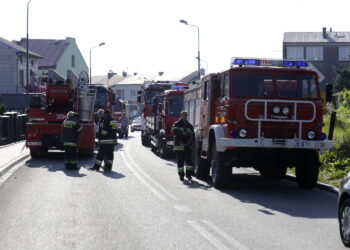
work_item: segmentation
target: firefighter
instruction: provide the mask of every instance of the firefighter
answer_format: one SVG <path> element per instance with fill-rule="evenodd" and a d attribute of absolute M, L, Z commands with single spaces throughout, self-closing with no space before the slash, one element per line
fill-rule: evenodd
<path fill-rule="evenodd" d="M 78 170 L 77 164 L 78 148 L 78 143 L 81 131 L 82 131 L 82 126 L 81 126 L 77 117 L 77 114 L 72 111 L 68 111 L 67 117 L 64 121 L 62 125 L 62 132 L 61 143 L 62 141 L 64 146 L 66 159 L 65 165 L 66 169 L 74 170 Z"/>
<path fill-rule="evenodd" d="M 181 181 L 185 180 L 184 179 L 185 171 L 184 167 L 184 163 L 186 163 L 186 178 L 191 181 L 193 173 L 193 165 L 191 159 L 194 131 L 193 127 L 191 123 L 187 121 L 187 111 L 181 111 L 180 115 L 180 119 L 173 124 L 172 131 L 175 137 L 174 140 L 174 151 L 176 154 L 177 165 L 178 169 L 178 173 Z"/>
<path fill-rule="evenodd" d="M 89 168 L 89 170 L 94 170 L 99 171 L 99 170 L 104 160 L 104 171 L 111 171 L 113 163 L 114 155 L 114 147 L 117 143 L 116 130 L 117 132 L 117 122 L 111 118 L 110 111 L 108 110 L 104 110 L 104 115 L 99 124 L 98 139 L 99 148 L 94 167 Z"/>

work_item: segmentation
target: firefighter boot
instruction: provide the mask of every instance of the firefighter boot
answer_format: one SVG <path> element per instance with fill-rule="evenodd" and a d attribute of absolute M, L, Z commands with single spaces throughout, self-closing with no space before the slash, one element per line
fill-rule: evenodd
<path fill-rule="evenodd" d="M 186 177 L 188 180 L 192 180 L 192 177 L 190 173 L 186 173 Z"/>
<path fill-rule="evenodd" d="M 184 175 L 183 174 L 179 174 L 180 180 L 183 181 L 184 181 Z"/>

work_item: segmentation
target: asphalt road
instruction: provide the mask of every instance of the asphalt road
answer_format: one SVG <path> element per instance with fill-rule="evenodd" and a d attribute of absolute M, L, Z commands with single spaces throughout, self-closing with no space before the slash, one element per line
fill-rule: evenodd
<path fill-rule="evenodd" d="M 141 145 L 140 134 L 134 131 L 128 140 L 119 140 L 120 144 L 116 147 L 113 172 L 106 174 L 102 172 L 92 172 L 85 169 L 94 163 L 93 159 L 80 160 L 81 169 L 77 172 L 64 170 L 63 152 L 52 152 L 43 159 L 31 159 L 21 162 L 13 173 L 0 181 L 0 249 L 169 249 L 335 249 L 344 249 L 339 237 L 336 209 L 336 195 L 322 190 L 300 190 L 295 183 L 287 180 L 272 181 L 259 176 L 256 172 L 249 170 L 234 170 L 230 188 L 224 191 L 214 189 L 209 181 L 194 180 L 182 182 L 178 179 L 175 160 L 163 160 Z"/>

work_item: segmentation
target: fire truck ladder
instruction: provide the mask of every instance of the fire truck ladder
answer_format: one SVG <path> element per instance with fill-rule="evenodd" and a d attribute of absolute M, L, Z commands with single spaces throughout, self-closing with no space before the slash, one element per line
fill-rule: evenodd
<path fill-rule="evenodd" d="M 252 121 L 257 121 L 258 123 L 258 137 L 259 141 L 261 137 L 261 126 L 262 122 L 290 122 L 299 123 L 299 126 L 298 131 L 299 129 L 298 140 L 299 146 L 301 145 L 302 127 L 303 123 L 309 123 L 315 120 L 316 114 L 316 107 L 314 103 L 310 101 L 301 101 L 281 100 L 277 100 L 279 99 L 274 100 L 254 99 L 246 100 L 244 112 L 245 116 L 246 119 Z M 294 105 L 294 114 L 292 115 L 292 119 L 284 119 L 286 118 L 280 116 L 276 116 L 276 118 L 268 118 L 267 110 L 268 104 L 270 104 L 271 103 L 290 103 Z M 298 105 L 300 105 L 301 104 L 308 104 L 312 106 L 313 108 L 313 114 L 311 119 L 305 120 L 299 120 L 297 119 L 298 109 Z M 259 115 L 259 118 L 257 118 L 249 117 L 248 112 L 248 105 L 253 102 L 258 103 L 263 103 L 264 107 L 264 114 Z"/>

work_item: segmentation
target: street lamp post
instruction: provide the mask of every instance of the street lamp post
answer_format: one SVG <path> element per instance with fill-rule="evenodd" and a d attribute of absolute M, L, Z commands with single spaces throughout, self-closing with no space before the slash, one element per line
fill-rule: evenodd
<path fill-rule="evenodd" d="M 29 5 L 32 0 L 29 0 L 27 4 L 27 26 L 26 43 L 26 91 L 27 97 L 26 95 L 27 110 L 29 107 L 29 30 L 28 32 L 29 28 Z"/>
<path fill-rule="evenodd" d="M 89 59 L 90 63 L 90 77 L 89 75 L 90 79 L 90 83 L 92 83 L 92 76 L 91 71 L 92 73 L 91 66 L 91 52 L 93 48 L 95 48 L 105 45 L 105 43 L 103 42 L 101 43 L 97 46 L 92 47 L 90 50 L 90 61 Z"/>
<path fill-rule="evenodd" d="M 197 55 L 198 63 L 198 80 L 200 80 L 200 36 L 199 27 L 196 25 L 190 24 L 185 20 L 180 20 L 180 22 L 186 25 L 192 26 L 197 28 L 198 34 L 198 57 Z"/>

